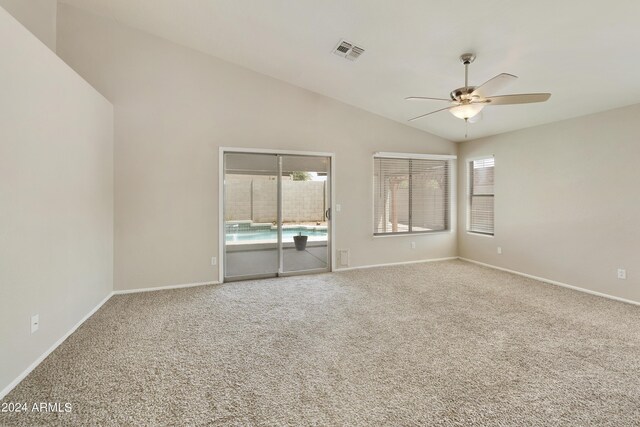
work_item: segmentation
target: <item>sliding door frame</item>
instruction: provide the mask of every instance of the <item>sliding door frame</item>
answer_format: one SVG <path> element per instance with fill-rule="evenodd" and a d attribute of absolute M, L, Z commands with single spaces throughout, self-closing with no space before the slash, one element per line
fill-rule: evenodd
<path fill-rule="evenodd" d="M 219 184 L 218 189 L 219 223 L 218 238 L 219 242 L 218 253 L 218 279 L 220 283 L 224 282 L 225 253 L 224 200 L 224 179 L 225 175 L 224 164 L 224 155 L 228 153 L 259 154 L 268 154 L 285 156 L 289 155 L 296 156 L 305 156 L 326 157 L 330 158 L 329 178 L 330 182 L 330 204 L 329 237 L 330 267 L 329 271 L 334 271 L 336 263 L 335 236 L 335 227 L 336 221 L 335 208 L 335 174 L 336 168 L 335 153 L 324 152 L 299 151 L 250 148 L 228 147 L 219 147 L 219 172 L 218 176 Z M 281 241 L 281 227 L 279 227 L 278 240 L 279 272 L 282 266 Z M 281 222 L 281 203 L 278 203 L 278 218 Z M 299 273 L 282 274 L 282 276 L 289 275 L 305 274 L 304 270 Z M 279 160 L 278 170 L 281 176 L 281 160 Z M 281 191 L 280 186 L 278 184 L 278 191 Z M 282 179 L 280 175 L 278 182 Z"/>

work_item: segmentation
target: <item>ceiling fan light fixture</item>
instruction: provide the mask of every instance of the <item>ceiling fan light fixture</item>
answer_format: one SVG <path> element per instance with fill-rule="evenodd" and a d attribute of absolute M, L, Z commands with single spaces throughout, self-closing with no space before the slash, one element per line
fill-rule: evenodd
<path fill-rule="evenodd" d="M 480 113 L 485 106 L 485 104 L 476 103 L 478 104 L 465 104 L 454 107 L 448 110 L 456 117 L 465 120 L 475 116 Z"/>

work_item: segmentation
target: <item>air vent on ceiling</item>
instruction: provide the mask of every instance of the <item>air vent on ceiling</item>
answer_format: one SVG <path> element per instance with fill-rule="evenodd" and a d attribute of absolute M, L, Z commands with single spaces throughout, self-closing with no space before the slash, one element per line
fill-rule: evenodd
<path fill-rule="evenodd" d="M 357 46 L 352 43 L 348 42 L 344 40 L 341 40 L 336 47 L 333 52 L 335 54 L 345 58 L 352 61 L 356 60 L 360 56 L 364 53 L 364 48 Z"/>

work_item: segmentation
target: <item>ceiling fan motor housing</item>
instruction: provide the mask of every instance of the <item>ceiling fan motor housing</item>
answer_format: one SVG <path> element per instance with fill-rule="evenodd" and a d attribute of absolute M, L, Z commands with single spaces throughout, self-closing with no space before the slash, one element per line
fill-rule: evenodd
<path fill-rule="evenodd" d="M 467 65 L 473 63 L 476 58 L 476 55 L 472 53 L 465 53 L 460 56 L 460 60 L 463 64 Z"/>
<path fill-rule="evenodd" d="M 452 101 L 461 102 L 465 100 L 469 100 L 471 99 L 471 95 L 476 88 L 476 86 L 470 86 L 466 87 L 463 87 L 455 89 L 450 93 L 450 98 L 451 96 Z"/>

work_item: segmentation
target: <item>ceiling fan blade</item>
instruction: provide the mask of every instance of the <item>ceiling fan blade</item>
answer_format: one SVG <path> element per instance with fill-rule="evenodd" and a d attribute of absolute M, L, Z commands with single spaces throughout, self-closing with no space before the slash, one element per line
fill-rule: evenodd
<path fill-rule="evenodd" d="M 489 104 L 487 105 L 505 105 L 516 104 L 535 103 L 547 101 L 551 95 L 550 93 L 536 93 L 534 94 L 518 94 L 489 97 L 484 100 Z"/>
<path fill-rule="evenodd" d="M 449 109 L 457 107 L 459 105 L 454 105 L 449 107 L 448 107 L 433 111 L 416 117 L 410 119 L 407 121 L 413 121 L 427 116 L 441 111 L 449 110 Z"/>
<path fill-rule="evenodd" d="M 517 76 L 506 73 L 503 73 L 496 76 L 479 86 L 472 92 L 471 96 L 475 95 L 484 98 L 490 96 L 508 85 L 517 79 Z"/>
<path fill-rule="evenodd" d="M 432 100 L 441 101 L 450 102 L 453 100 L 449 99 L 438 98 L 426 97 L 417 97 L 411 96 L 413 97 L 406 97 L 405 100 Z"/>

